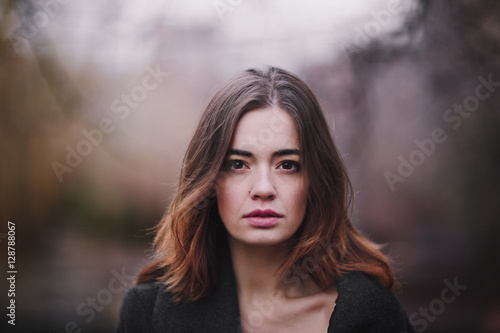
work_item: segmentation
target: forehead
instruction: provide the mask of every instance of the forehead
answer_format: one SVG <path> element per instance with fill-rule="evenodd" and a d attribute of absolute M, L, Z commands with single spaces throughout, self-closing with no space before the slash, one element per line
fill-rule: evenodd
<path fill-rule="evenodd" d="M 264 108 L 250 111 L 243 115 L 236 128 L 232 144 L 232 148 L 245 149 L 251 151 L 273 150 L 287 148 L 299 149 L 299 141 L 296 126 L 291 116 L 286 112 L 278 108 Z"/>

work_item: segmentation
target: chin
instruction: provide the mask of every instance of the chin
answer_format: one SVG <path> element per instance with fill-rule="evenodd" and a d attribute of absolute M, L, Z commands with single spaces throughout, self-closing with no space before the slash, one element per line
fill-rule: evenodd
<path fill-rule="evenodd" d="M 239 243 L 244 244 L 250 246 L 274 246 L 287 243 L 291 237 L 285 237 L 278 235 L 269 235 L 270 231 L 266 230 L 267 235 L 260 232 L 257 232 L 261 235 L 256 234 L 252 235 L 247 234 L 243 237 L 235 237 L 231 235 L 230 238 Z"/>

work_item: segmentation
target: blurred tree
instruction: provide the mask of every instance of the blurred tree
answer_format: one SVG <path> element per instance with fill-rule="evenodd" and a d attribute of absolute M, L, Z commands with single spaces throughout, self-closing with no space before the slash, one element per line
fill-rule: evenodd
<path fill-rule="evenodd" d="M 362 211 L 357 214 L 361 227 L 380 240 L 403 241 L 413 250 L 402 255 L 407 259 L 406 279 L 424 286 L 427 280 L 427 290 L 431 290 L 437 281 L 450 274 L 454 274 L 469 282 L 471 299 L 480 299 L 485 306 L 469 312 L 463 306 L 461 323 L 471 324 L 483 315 L 484 327 L 496 327 L 485 313 L 497 311 L 499 297 L 496 279 L 500 274 L 500 210 L 497 205 L 500 198 L 500 23 L 500 3 L 493 0 L 471 1 L 429 1 L 421 0 L 417 9 L 408 18 L 404 27 L 395 33 L 374 38 L 364 49 L 352 51 L 348 64 L 344 59 L 337 59 L 331 64 L 311 70 L 309 74 L 314 86 L 324 91 L 322 97 L 328 109 L 332 110 L 343 126 L 341 133 L 337 135 L 346 152 L 346 158 L 360 194 Z M 398 184 L 393 194 L 382 175 L 388 170 L 395 171 L 398 165 L 398 155 L 408 158 L 409 153 L 417 149 L 415 141 L 429 139 L 434 128 L 442 128 L 447 138 L 446 142 L 435 144 L 435 148 L 405 181 Z M 487 97 L 477 98 L 478 85 L 484 86 L 479 92 Z"/>

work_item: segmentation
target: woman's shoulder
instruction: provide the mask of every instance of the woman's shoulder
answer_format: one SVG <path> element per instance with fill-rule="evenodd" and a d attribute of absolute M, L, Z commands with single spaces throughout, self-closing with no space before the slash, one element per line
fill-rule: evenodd
<path fill-rule="evenodd" d="M 144 304 L 150 303 L 154 303 L 159 293 L 163 292 L 164 284 L 155 280 L 150 281 L 137 284 L 128 289 L 124 297 L 124 301 L 129 300 L 133 302 L 140 302 Z"/>
<path fill-rule="evenodd" d="M 164 299 L 169 297 L 169 293 L 165 291 L 166 285 L 158 280 L 164 274 L 165 270 L 160 267 L 157 262 L 153 262 L 142 269 L 138 275 L 136 281 L 136 285 L 127 290 L 122 303 L 119 316 L 117 332 L 123 333 L 132 332 L 149 332 L 153 331 L 152 327 L 153 321 L 153 315 L 158 298 Z"/>
<path fill-rule="evenodd" d="M 396 295 L 381 283 L 377 278 L 362 272 L 355 271 L 344 274 L 340 276 L 337 282 L 338 297 L 333 318 L 338 331 L 356 331 L 355 327 L 372 327 L 371 332 L 414 332 L 407 315 Z"/>
<path fill-rule="evenodd" d="M 365 299 L 370 296 L 375 296 L 385 298 L 392 298 L 391 295 L 395 295 L 391 291 L 380 282 L 380 280 L 373 276 L 363 272 L 357 271 L 353 271 L 341 275 L 338 280 L 337 285 L 339 291 L 343 291 L 345 293 L 349 293 L 351 300 L 353 296 L 356 298 Z"/>
<path fill-rule="evenodd" d="M 121 305 L 118 323 L 118 328 L 117 332 L 125 333 L 128 332 L 151 332 L 152 330 L 151 323 L 156 301 L 158 297 L 163 291 L 164 284 L 156 281 L 148 281 L 150 282 L 141 283 L 134 286 L 127 290 Z"/>
<path fill-rule="evenodd" d="M 159 293 L 163 292 L 165 285 L 158 280 L 165 274 L 165 269 L 160 267 L 159 262 L 152 262 L 143 268 L 138 274 L 134 286 L 127 291 L 124 298 L 122 307 L 126 305 L 132 306 L 137 305 L 142 305 L 146 309 L 153 309 L 155 301 Z"/>
<path fill-rule="evenodd" d="M 236 332 L 239 324 L 239 313 L 236 284 L 231 276 L 227 276 L 228 272 L 221 272 L 217 285 L 210 295 L 192 302 L 176 302 L 172 293 L 167 290 L 167 286 L 158 279 L 151 279 L 138 283 L 126 292 L 120 312 L 117 332 L 121 333 L 164 332 L 178 331 L 182 330 L 188 332 Z M 142 281 L 139 274 L 138 282 Z"/>

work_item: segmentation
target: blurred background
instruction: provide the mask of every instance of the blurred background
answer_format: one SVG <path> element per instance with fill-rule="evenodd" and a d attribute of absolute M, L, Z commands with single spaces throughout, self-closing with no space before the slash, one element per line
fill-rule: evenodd
<path fill-rule="evenodd" d="M 132 284 L 133 277 L 148 260 L 151 228 L 156 225 L 172 197 L 185 150 L 202 111 L 218 85 L 237 72 L 251 66 L 276 65 L 296 73 L 313 88 L 326 109 L 328 122 L 348 167 L 356 194 L 354 223 L 373 240 L 387 244 L 385 250 L 394 260 L 394 266 L 402 287 L 397 293 L 418 332 L 500 332 L 500 247 L 499 189 L 500 169 L 500 3 L 492 0 L 427 1 L 379 0 L 345 2 L 263 0 L 161 1 L 3 0 L 0 9 L 0 239 L 3 272 L 7 271 L 7 223 L 16 223 L 16 331 L 65 332 L 114 332 L 123 292 Z M 0 283 L 3 312 L 9 301 L 7 279 L 2 277 Z M 3 313 L 1 327 L 14 331 Z"/>

